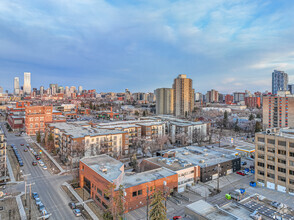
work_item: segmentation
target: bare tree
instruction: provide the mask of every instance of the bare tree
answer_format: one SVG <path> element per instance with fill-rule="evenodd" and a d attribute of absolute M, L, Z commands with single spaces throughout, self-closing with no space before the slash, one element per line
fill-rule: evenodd
<path fill-rule="evenodd" d="M 197 128 L 195 128 L 192 133 L 192 143 L 197 143 L 198 146 L 201 146 L 202 142 L 203 142 L 205 137 L 204 136 L 201 131 L 201 129 Z"/>

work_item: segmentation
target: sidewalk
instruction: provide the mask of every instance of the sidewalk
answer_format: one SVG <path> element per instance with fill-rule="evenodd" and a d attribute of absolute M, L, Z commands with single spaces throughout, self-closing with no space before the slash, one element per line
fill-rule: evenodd
<path fill-rule="evenodd" d="M 7 167 L 9 174 L 10 178 L 10 182 L 16 182 L 13 172 L 10 162 L 9 158 L 10 157 L 6 156 Z"/>
<path fill-rule="evenodd" d="M 24 193 L 23 191 L 21 194 L 16 196 L 16 200 L 20 214 L 21 218 L 21 220 L 25 220 L 27 219 L 25 211 L 22 203 L 21 196 L 25 194 Z"/>
<path fill-rule="evenodd" d="M 79 204 L 83 204 L 84 202 L 84 207 L 85 209 L 89 214 L 92 218 L 94 220 L 99 220 L 99 219 L 88 206 L 86 203 L 88 201 L 83 201 L 82 199 L 75 191 L 71 186 L 71 185 L 66 182 L 65 181 L 62 185 L 66 186 L 78 201 Z"/>
<path fill-rule="evenodd" d="M 56 166 L 60 171 L 59 175 L 65 172 L 66 172 L 53 157 L 40 145 L 36 142 L 30 137 L 28 135 L 28 137 L 32 143 L 34 143 L 41 149 L 43 153 L 45 153 L 48 157 Z"/>

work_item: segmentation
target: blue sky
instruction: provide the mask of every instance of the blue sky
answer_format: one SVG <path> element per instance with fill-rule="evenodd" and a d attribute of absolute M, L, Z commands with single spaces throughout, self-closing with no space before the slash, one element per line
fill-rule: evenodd
<path fill-rule="evenodd" d="M 118 92 L 128 88 L 132 91 L 151 91 L 160 87 L 171 87 L 175 76 L 183 73 L 193 79 L 193 85 L 196 91 L 205 92 L 213 88 L 225 93 L 248 89 L 252 91 L 271 89 L 271 72 L 276 68 L 287 72 L 294 84 L 294 43 L 294 1 L 288 0 L 257 1 L 251 0 L 141 0 L 45 0 L 0 0 L 0 86 L 12 90 L 14 76 L 18 76 L 23 83 L 23 72 L 32 72 L 32 87 L 43 85 L 48 88 L 49 83 L 57 83 L 64 86 L 80 85 L 88 89 L 94 88 L 98 91 L 113 91 Z"/>

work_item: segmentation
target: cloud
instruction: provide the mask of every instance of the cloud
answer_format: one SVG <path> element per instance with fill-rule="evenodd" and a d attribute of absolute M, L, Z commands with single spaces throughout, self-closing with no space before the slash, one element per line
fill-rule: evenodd
<path fill-rule="evenodd" d="M 196 91 L 206 91 L 214 87 L 224 92 L 247 89 L 256 90 L 262 90 L 269 89 L 271 73 L 274 68 L 285 69 L 290 75 L 294 70 L 294 46 L 292 42 L 294 31 L 293 25 L 294 21 L 292 13 L 294 5 L 291 0 L 279 2 L 274 1 L 258 2 L 246 0 L 219 0 L 201 1 L 191 0 L 175 1 L 161 0 L 137 1 L 131 0 L 121 1 L 107 0 L 56 0 L 40 1 L 2 0 L 0 4 L 0 44 L 1 86 L 11 89 L 13 78 L 16 74 L 21 76 L 24 71 L 32 71 L 33 86 L 37 88 L 40 84 L 59 83 L 70 85 L 78 83 L 83 83 L 84 88 L 94 88 L 100 91 L 121 91 L 126 87 L 132 90 L 152 91 L 158 87 L 171 86 L 174 78 L 180 73 L 185 73 L 193 80 Z M 266 81 L 266 83 L 254 83 L 260 81 Z"/>

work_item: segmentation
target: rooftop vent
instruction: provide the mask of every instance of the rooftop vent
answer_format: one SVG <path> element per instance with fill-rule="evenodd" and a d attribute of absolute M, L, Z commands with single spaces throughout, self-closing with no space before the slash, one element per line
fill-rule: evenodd
<path fill-rule="evenodd" d="M 200 160 L 199 163 L 204 163 L 205 161 L 204 160 Z"/>

